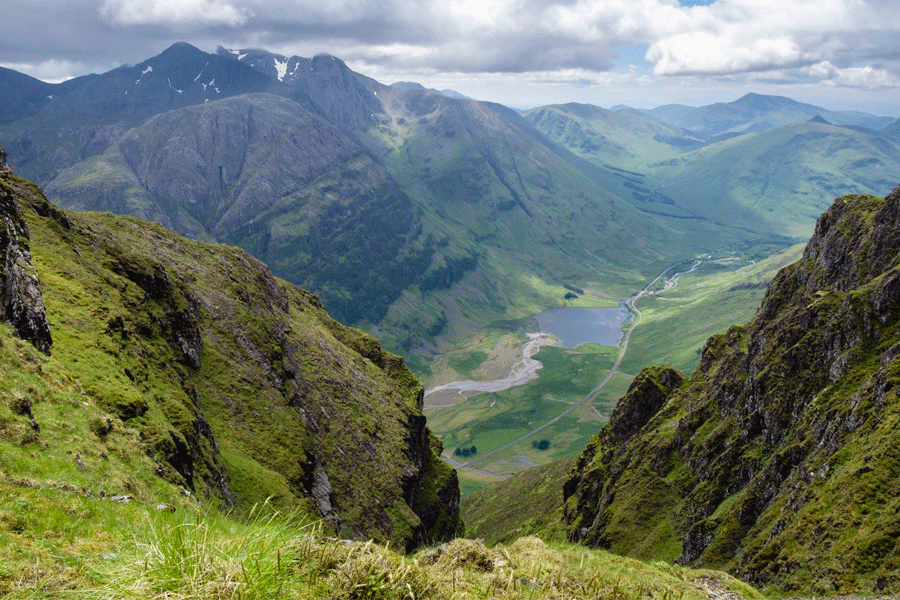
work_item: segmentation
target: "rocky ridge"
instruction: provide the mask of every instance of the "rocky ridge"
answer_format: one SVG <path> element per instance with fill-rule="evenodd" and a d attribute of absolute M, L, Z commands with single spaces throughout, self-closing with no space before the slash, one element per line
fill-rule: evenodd
<path fill-rule="evenodd" d="M 694 566 L 723 568 L 755 584 L 819 593 L 896 592 L 900 587 L 900 502 L 893 490 L 900 468 L 900 404 L 898 400 L 900 292 L 900 187 L 884 199 L 866 195 L 841 197 L 819 220 L 801 261 L 779 272 L 752 322 L 711 338 L 704 349 L 699 367 L 689 381 L 666 365 L 643 370 L 617 407 L 607 427 L 585 449 L 565 485 L 565 516 L 569 538 L 631 555 L 661 557 Z"/>

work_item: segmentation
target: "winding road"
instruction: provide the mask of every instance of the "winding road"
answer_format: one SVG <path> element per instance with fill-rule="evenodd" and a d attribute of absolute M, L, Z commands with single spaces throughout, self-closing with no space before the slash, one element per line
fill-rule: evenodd
<path fill-rule="evenodd" d="M 675 267 L 689 261 L 679 261 L 664 270 L 641 291 L 623 301 L 634 316 L 632 324 L 624 333 L 616 361 L 606 375 L 596 386 L 577 402 L 557 416 L 509 443 L 464 462 L 458 461 L 447 453 L 442 455 L 451 465 L 458 469 L 464 469 L 499 479 L 510 478 L 509 474 L 501 475 L 477 468 L 473 465 L 520 442 L 549 427 L 581 406 L 597 393 L 612 377 L 617 371 L 627 351 L 631 334 L 643 319 L 642 312 L 635 306 L 636 301 L 647 294 L 650 288 Z M 457 389 L 461 391 L 500 391 L 516 385 L 520 385 L 537 377 L 536 371 L 542 366 L 540 362 L 530 357 L 534 352 L 532 344 L 541 334 L 529 334 L 530 339 L 522 348 L 521 356 L 538 365 L 531 370 L 532 364 L 523 372 L 529 375 L 520 374 L 516 367 L 521 363 L 514 366 L 513 371 L 507 378 L 490 382 L 460 381 L 430 389 L 425 395 L 443 389 Z M 495 383 L 506 386 L 495 389 L 481 389 Z M 689 272 L 699 268 L 700 261 L 697 261 Z M 526 358 L 526 347 L 529 351 Z M 465 387 L 470 383 L 473 387 Z M 678 273 L 675 279 L 682 274 Z"/>

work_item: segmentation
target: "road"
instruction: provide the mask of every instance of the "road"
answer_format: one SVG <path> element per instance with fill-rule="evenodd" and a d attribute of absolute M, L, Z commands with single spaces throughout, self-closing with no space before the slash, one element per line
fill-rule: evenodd
<path fill-rule="evenodd" d="M 690 270 L 682 272 L 675 273 L 672 277 L 667 280 L 664 286 L 663 291 L 669 290 L 677 286 L 678 278 L 682 275 L 696 271 L 702 263 L 702 260 L 697 260 Z"/>

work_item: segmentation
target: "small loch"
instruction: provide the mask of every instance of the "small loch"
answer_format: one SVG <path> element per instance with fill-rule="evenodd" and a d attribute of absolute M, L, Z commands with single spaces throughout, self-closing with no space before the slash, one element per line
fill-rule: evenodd
<path fill-rule="evenodd" d="M 548 309 L 534 316 L 538 331 L 549 333 L 558 338 L 565 348 L 573 349 L 583 344 L 592 343 L 615 347 L 619 345 L 623 335 L 622 326 L 634 316 L 623 303 L 616 308 L 574 308 Z"/>

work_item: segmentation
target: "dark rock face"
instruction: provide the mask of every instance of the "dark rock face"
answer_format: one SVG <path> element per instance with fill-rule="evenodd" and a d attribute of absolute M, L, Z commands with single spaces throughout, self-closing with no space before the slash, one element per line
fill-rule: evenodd
<path fill-rule="evenodd" d="M 709 339 L 691 382 L 682 382 L 656 367 L 643 371 L 617 408 L 607 428 L 586 448 L 565 488 L 569 537 L 620 552 L 651 556 L 647 539 L 672 549 L 666 557 L 683 564 L 725 568 L 754 583 L 772 584 L 787 590 L 811 589 L 815 592 L 899 589 L 900 547 L 895 532 L 900 533 L 894 478 L 900 470 L 900 432 L 895 425 L 900 406 L 897 396 L 900 317 L 900 187 L 884 199 L 864 195 L 841 198 L 821 218 L 800 262 L 782 270 L 771 284 L 756 317 L 747 325 Z"/>
<path fill-rule="evenodd" d="M 52 342 L 39 280 L 29 252 L 29 234 L 27 224 L 12 191 L 0 177 L 0 256 L 3 262 L 3 269 L 0 273 L 0 308 L 3 320 L 13 327 L 21 338 L 30 341 L 36 348 L 49 355 Z M 8 177 L 5 159 L 5 150 L 0 149 L 0 172 L 4 177 Z"/>

